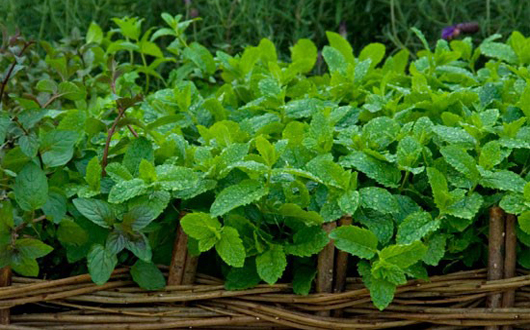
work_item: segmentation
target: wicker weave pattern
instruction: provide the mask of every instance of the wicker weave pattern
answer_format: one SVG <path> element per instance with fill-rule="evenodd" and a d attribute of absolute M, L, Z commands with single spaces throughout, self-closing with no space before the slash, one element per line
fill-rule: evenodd
<path fill-rule="evenodd" d="M 195 285 L 168 286 L 164 291 L 147 292 L 140 289 L 130 281 L 127 269 L 118 269 L 107 284 L 99 286 L 92 283 L 88 274 L 59 280 L 49 281 L 14 277 L 12 287 L 0 288 L 0 308 L 13 308 L 10 329 L 38 328 L 57 329 L 161 329 L 199 327 L 220 329 L 246 327 L 258 328 L 339 329 L 378 329 L 430 324 L 434 328 L 466 328 L 491 325 L 530 325 L 530 275 L 521 274 L 513 278 L 487 282 L 485 269 L 461 272 L 432 277 L 430 281 L 412 281 L 398 288 L 394 302 L 384 312 L 379 312 L 372 306 L 368 292 L 358 278 L 348 278 L 345 292 L 332 294 L 314 294 L 307 296 L 298 296 L 291 293 L 290 284 L 262 285 L 252 289 L 240 291 L 225 291 L 220 280 L 204 275 L 198 275 Z M 487 294 L 503 291 L 516 288 L 516 307 L 492 309 L 483 308 Z M 344 315 L 340 318 L 317 316 L 317 311 L 342 309 Z M 24 305 L 24 315 L 17 312 L 20 305 Z M 38 304 L 37 308 L 31 308 L 28 304 Z"/>

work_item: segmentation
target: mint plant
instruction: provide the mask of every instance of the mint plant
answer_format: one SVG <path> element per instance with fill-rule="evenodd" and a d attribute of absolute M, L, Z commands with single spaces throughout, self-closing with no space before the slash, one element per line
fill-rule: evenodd
<path fill-rule="evenodd" d="M 169 27 L 144 31 L 140 18 L 115 19 L 119 29 L 105 33 L 93 22 L 82 45 L 74 48 L 77 38 L 60 48 L 44 45 L 46 57 L 38 60 L 43 80 L 22 82 L 20 70 L 16 82 L 1 85 L 11 88 L 0 119 L 0 164 L 1 204 L 0 267 L 11 266 L 16 273 L 32 277 L 61 265 L 66 275 L 88 271 L 96 284 L 104 284 L 118 265 L 130 266 L 131 277 L 144 289 L 157 290 L 166 284 L 157 264 L 169 264 L 177 225 L 186 232 L 188 253 L 213 260 L 214 273 L 225 277 L 227 290 L 249 289 L 261 282 L 291 281 L 296 294 L 309 294 L 316 274 L 316 257 L 331 240 L 338 250 L 348 253 L 369 291 L 374 304 L 382 310 L 390 304 L 397 286 L 412 278 L 425 279 L 435 271 L 448 271 L 481 264 L 486 240 L 484 214 L 494 204 L 519 217 L 520 266 L 529 267 L 530 212 L 528 99 L 526 38 L 515 31 L 504 44 L 495 35 L 475 47 L 470 39 L 437 42 L 432 49 L 419 30 L 414 31 L 425 46 L 413 59 L 406 49 L 387 56 L 385 46 L 376 42 L 356 51 L 339 35 L 328 31 L 329 44 L 321 51 L 328 72 L 315 74 L 319 51 L 312 42 L 303 38 L 291 47 L 290 61 L 280 61 L 273 43 L 266 39 L 234 56 L 218 51 L 214 56 L 201 45 L 188 42 L 183 32 L 192 22 L 165 14 L 163 18 Z M 328 234 L 322 226 L 350 216 L 353 224 L 339 226 Z M 2 59 L 7 69 L 13 67 L 11 54 Z M 171 39 L 167 48 L 157 46 L 155 41 Z M 158 78 L 157 91 L 149 81 L 149 76 Z"/>

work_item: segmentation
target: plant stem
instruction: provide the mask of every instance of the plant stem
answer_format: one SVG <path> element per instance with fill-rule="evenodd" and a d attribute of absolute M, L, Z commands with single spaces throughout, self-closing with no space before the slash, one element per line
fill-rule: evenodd
<path fill-rule="evenodd" d="M 16 59 L 11 65 L 4 79 L 0 88 L 0 104 L 2 103 L 4 91 L 7 84 L 9 80 L 16 65 Z M 31 41 L 28 41 L 30 42 L 25 43 L 23 48 L 21 50 L 18 55 L 18 57 L 22 56 L 29 46 L 30 46 L 35 42 Z"/>
<path fill-rule="evenodd" d="M 106 174 L 105 168 L 106 168 L 108 161 L 108 156 L 110 145 L 110 143 L 112 139 L 112 137 L 115 132 L 118 123 L 124 114 L 126 109 L 124 108 L 119 108 L 119 112 L 112 125 L 108 132 L 103 154 L 101 166 L 102 166 L 102 176 L 103 178 Z"/>

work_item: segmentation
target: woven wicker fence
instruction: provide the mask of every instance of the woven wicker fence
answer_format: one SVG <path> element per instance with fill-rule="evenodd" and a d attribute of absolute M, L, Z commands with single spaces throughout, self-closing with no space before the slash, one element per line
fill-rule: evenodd
<path fill-rule="evenodd" d="M 337 273 L 343 268 L 341 255 L 335 251 L 334 262 L 319 263 L 319 272 L 326 273 L 317 280 L 317 288 L 321 293 L 302 296 L 293 294 L 290 284 L 260 285 L 252 289 L 239 291 L 226 291 L 220 279 L 197 273 L 193 284 L 168 285 L 164 290 L 148 292 L 138 288 L 132 281 L 126 268 L 116 270 L 108 283 L 99 286 L 92 283 L 89 275 L 81 275 L 58 280 L 44 280 L 14 277 L 10 286 L 0 288 L 0 307 L 3 317 L 0 329 L 164 329 L 197 327 L 215 329 L 234 329 L 241 328 L 264 329 L 379 329 L 392 328 L 415 329 L 468 329 L 479 327 L 490 329 L 530 328 L 530 272 L 522 271 L 515 272 L 515 216 L 503 216 L 501 209 L 493 208 L 490 213 L 490 258 L 488 268 L 431 277 L 429 281 L 414 280 L 398 288 L 393 303 L 382 312 L 373 307 L 368 291 L 359 278 L 349 278 Z M 331 277 L 334 283 L 343 278 L 342 289 L 322 293 L 323 278 Z M 169 282 L 174 281 L 174 265 L 163 268 Z M 185 273 L 185 267 L 177 267 L 181 274 Z M 321 267 L 333 267 L 330 273 Z M 197 264 L 193 260 L 192 269 Z"/>

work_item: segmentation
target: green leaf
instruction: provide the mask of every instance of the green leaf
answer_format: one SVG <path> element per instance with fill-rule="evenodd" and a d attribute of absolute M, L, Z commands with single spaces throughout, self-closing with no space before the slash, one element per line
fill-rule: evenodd
<path fill-rule="evenodd" d="M 279 208 L 278 212 L 283 216 L 296 218 L 301 220 L 308 226 L 318 225 L 324 222 L 321 215 L 314 211 L 306 211 L 302 209 L 299 205 L 291 203 L 285 203 Z"/>
<path fill-rule="evenodd" d="M 93 42 L 99 44 L 103 41 L 103 32 L 99 25 L 92 21 L 88 29 L 86 37 L 86 43 L 88 44 Z"/>
<path fill-rule="evenodd" d="M 476 142 L 475 138 L 472 136 L 462 128 L 458 127 L 452 127 L 437 125 L 432 128 L 432 130 L 437 136 L 441 140 L 449 144 L 459 145 L 459 146 L 467 148 L 472 148 L 475 146 Z"/>
<path fill-rule="evenodd" d="M 37 239 L 31 238 L 22 238 L 16 240 L 15 245 L 15 249 L 26 258 L 34 259 L 39 258 L 45 256 L 50 253 L 54 249 L 48 245 Z"/>
<path fill-rule="evenodd" d="M 77 141 L 78 135 L 76 132 L 63 130 L 53 130 L 43 136 L 40 148 L 43 164 L 49 167 L 56 167 L 64 165 L 72 159 L 75 145 Z"/>
<path fill-rule="evenodd" d="M 482 146 L 479 158 L 479 165 L 480 165 L 487 170 L 493 169 L 492 168 L 497 165 L 500 164 L 503 159 L 500 144 L 495 140 L 487 143 Z"/>
<path fill-rule="evenodd" d="M 34 277 L 38 276 L 39 272 L 39 266 L 36 260 L 31 258 L 25 257 L 20 255 L 11 262 L 11 266 L 14 271 L 19 274 L 23 276 Z"/>
<path fill-rule="evenodd" d="M 89 237 L 87 232 L 79 225 L 75 222 L 67 219 L 63 219 L 59 225 L 57 232 L 57 237 L 60 242 L 67 245 L 81 246 L 88 242 Z"/>
<path fill-rule="evenodd" d="M 399 165 L 406 169 L 415 167 L 421 155 L 423 148 L 421 144 L 412 136 L 407 136 L 400 141 L 397 148 L 397 161 Z"/>
<path fill-rule="evenodd" d="M 138 178 L 127 181 L 122 181 L 113 186 L 109 194 L 108 199 L 109 203 L 121 203 L 131 199 L 137 196 L 145 194 L 148 188 L 144 181 Z"/>
<path fill-rule="evenodd" d="M 115 221 L 115 217 L 114 213 L 110 207 L 109 204 L 104 201 L 96 199 L 77 198 L 73 200 L 73 204 L 82 215 L 97 225 L 106 228 L 110 228 Z"/>
<path fill-rule="evenodd" d="M 355 63 L 355 59 L 353 54 L 353 50 L 351 46 L 348 41 L 339 34 L 331 31 L 326 31 L 326 35 L 330 45 L 332 47 L 340 52 L 348 64 L 349 63 L 353 64 Z"/>
<path fill-rule="evenodd" d="M 334 242 L 335 246 L 339 249 L 361 258 L 370 259 L 374 256 L 377 250 L 378 239 L 372 232 L 366 229 L 349 225 L 347 226 L 341 226 L 332 231 L 329 236 Z"/>
<path fill-rule="evenodd" d="M 349 173 L 343 170 L 341 166 L 332 160 L 332 156 L 328 154 L 324 154 L 314 158 L 305 165 L 306 169 L 315 176 L 317 177 L 326 185 L 344 189 L 345 182 L 346 177 Z"/>
<path fill-rule="evenodd" d="M 198 175 L 192 169 L 184 167 L 172 165 L 161 165 L 156 167 L 157 184 L 164 190 L 172 191 L 176 191 L 190 189 L 194 188 L 197 184 L 199 179 Z"/>
<path fill-rule="evenodd" d="M 67 200 L 63 193 L 56 188 L 51 188 L 55 190 L 49 192 L 48 200 L 42 207 L 42 209 L 47 218 L 55 223 L 60 223 L 65 216 L 67 212 Z"/>
<path fill-rule="evenodd" d="M 102 168 L 100 164 L 97 156 L 91 159 L 87 165 L 85 179 L 89 186 L 91 190 L 99 192 L 100 190 Z"/>
<path fill-rule="evenodd" d="M 469 179 L 473 182 L 477 182 L 480 175 L 474 158 L 469 155 L 465 150 L 459 147 L 455 146 L 448 146 L 446 147 L 441 147 L 440 151 L 447 162 L 459 172 L 465 175 Z"/>
<path fill-rule="evenodd" d="M 489 57 L 491 57 L 513 64 L 519 62 L 516 54 L 510 46 L 506 44 L 494 42 L 485 42 L 480 45 L 480 49 L 481 53 Z"/>
<path fill-rule="evenodd" d="M 157 180 L 157 176 L 156 171 L 154 165 L 150 162 L 144 159 L 142 159 L 139 166 L 139 177 L 143 180 L 148 183 L 156 182 Z"/>
<path fill-rule="evenodd" d="M 32 158 L 36 156 L 38 152 L 40 142 L 35 134 L 31 133 L 30 135 L 24 135 L 20 137 L 18 142 L 21 150 L 24 154 L 30 158 Z"/>
<path fill-rule="evenodd" d="M 382 185 L 391 188 L 397 188 L 401 179 L 401 172 L 395 167 L 390 164 L 377 159 L 362 152 L 358 151 L 341 158 L 339 163 L 345 167 L 353 167 L 356 169 Z"/>
<path fill-rule="evenodd" d="M 143 229 L 151 223 L 155 219 L 155 215 L 154 211 L 150 208 L 146 206 L 135 206 L 128 211 L 123 217 L 123 223 L 130 226 L 135 231 L 139 231 Z"/>
<path fill-rule="evenodd" d="M 114 269 L 117 264 L 117 259 L 116 255 L 112 254 L 101 245 L 99 244 L 94 244 L 90 250 L 87 256 L 87 260 L 88 268 L 90 274 L 93 282 L 99 285 L 106 283 L 109 279 Z"/>
<path fill-rule="evenodd" d="M 510 191 L 514 192 L 523 193 L 524 188 L 527 183 L 524 179 L 517 174 L 511 171 L 507 170 L 503 170 L 494 172 L 488 171 L 482 171 L 482 177 L 480 183 L 483 187 L 501 190 L 504 191 Z"/>
<path fill-rule="evenodd" d="M 150 162 L 154 162 L 154 153 L 152 145 L 150 141 L 143 137 L 139 137 L 132 142 L 128 147 L 123 160 L 123 164 L 128 170 L 128 171 L 134 175 L 138 174 L 140 164 L 143 158 L 144 159 Z"/>
<path fill-rule="evenodd" d="M 397 244 L 408 244 L 413 242 L 418 241 L 427 235 L 437 230 L 440 226 L 440 220 L 438 219 L 433 220 L 431 216 L 428 212 L 423 211 L 419 211 L 411 214 L 401 223 L 398 229 L 396 240 Z"/>
<path fill-rule="evenodd" d="M 359 56 L 359 61 L 363 61 L 367 59 L 371 59 L 371 66 L 374 67 L 379 63 L 381 62 L 381 61 L 384 57 L 386 49 L 384 45 L 380 43 L 372 43 L 364 47 Z"/>
<path fill-rule="evenodd" d="M 197 213 L 187 213 L 181 220 L 181 225 L 185 233 L 191 237 L 199 241 L 199 248 L 202 253 L 212 248 L 221 236 L 221 223 L 217 219 L 213 218 L 207 213 Z"/>
<path fill-rule="evenodd" d="M 340 207 L 342 211 L 346 214 L 353 215 L 356 211 L 358 207 L 360 204 L 360 195 L 358 191 L 348 190 L 341 195 L 338 200 L 339 207 Z"/>
<path fill-rule="evenodd" d="M 274 244 L 270 245 L 269 249 L 256 257 L 256 263 L 257 271 L 261 279 L 262 279 L 269 284 L 275 284 L 282 275 L 287 265 L 286 255 L 282 246 Z"/>
<path fill-rule="evenodd" d="M 247 259 L 243 267 L 241 268 L 230 268 L 229 272 L 226 278 L 225 285 L 226 290 L 243 290 L 251 288 L 256 286 L 261 280 L 258 274 L 256 269 L 256 265 L 253 259 Z"/>
<path fill-rule="evenodd" d="M 384 309 L 393 301 L 396 285 L 390 282 L 383 279 L 378 279 L 372 276 L 371 270 L 369 264 L 365 262 L 358 263 L 358 271 L 362 278 L 364 283 L 369 290 L 372 301 L 376 307 L 380 310 Z"/>
<path fill-rule="evenodd" d="M 525 233 L 530 234 L 530 211 L 525 211 L 518 216 L 518 222 L 520 227 Z"/>
<path fill-rule="evenodd" d="M 140 287 L 146 290 L 158 290 L 162 289 L 166 286 L 166 282 L 164 277 L 161 271 L 152 263 L 145 262 L 139 259 L 131 268 L 130 272 L 133 279 Z"/>
<path fill-rule="evenodd" d="M 365 141 L 370 149 L 377 150 L 381 150 L 387 148 L 391 143 L 395 141 L 400 131 L 400 125 L 394 120 L 388 117 L 378 117 L 371 120 L 366 124 L 364 126 L 362 130 L 362 136 Z"/>
<path fill-rule="evenodd" d="M 147 238 L 143 233 L 128 237 L 125 241 L 125 248 L 132 252 L 135 256 L 142 260 L 146 262 L 150 262 L 152 258 L 152 252 L 151 247 Z"/>
<path fill-rule="evenodd" d="M 334 48 L 327 46 L 325 46 L 322 51 L 322 56 L 328 66 L 331 73 L 338 72 L 345 74 L 346 69 L 348 65 L 346 60 L 340 51 Z"/>
<path fill-rule="evenodd" d="M 154 219 L 155 218 L 162 214 L 168 205 L 171 198 L 171 194 L 167 192 L 163 191 L 154 191 L 152 193 L 134 198 L 128 202 L 129 210 L 139 206 L 148 208 L 151 212 Z"/>
<path fill-rule="evenodd" d="M 301 257 L 308 257 L 318 253 L 328 244 L 329 240 L 327 233 L 323 230 L 321 226 L 314 226 L 312 227 L 305 227 L 294 234 L 293 239 L 293 243 L 284 246 L 284 249 L 287 254 L 293 255 Z"/>
<path fill-rule="evenodd" d="M 15 200 L 22 210 L 27 211 L 33 211 L 43 206 L 48 201 L 48 181 L 43 171 L 38 166 L 33 163 L 27 163 L 17 175 L 13 189 L 15 196 Z"/>
<path fill-rule="evenodd" d="M 446 236 L 442 235 L 432 235 L 426 242 L 428 248 L 427 251 L 422 259 L 426 264 L 432 266 L 436 266 L 444 256 L 446 251 Z"/>
<path fill-rule="evenodd" d="M 226 188 L 218 194 L 211 207 L 210 212 L 214 217 L 222 215 L 240 206 L 246 205 L 259 199 L 268 193 L 268 189 L 263 186 L 260 182 L 252 180 L 245 180 L 237 184 Z"/>
<path fill-rule="evenodd" d="M 427 247 L 419 241 L 414 242 L 406 245 L 400 244 L 391 245 L 386 247 L 378 253 L 380 259 L 391 264 L 396 265 L 402 269 L 406 269 L 422 259 L 425 255 L 427 251 Z"/>
<path fill-rule="evenodd" d="M 432 167 L 428 167 L 427 172 L 428 178 L 430 183 L 436 205 L 441 211 L 445 210 L 451 201 L 451 196 L 449 193 L 448 188 L 447 181 L 443 174 L 439 171 Z"/>
<path fill-rule="evenodd" d="M 292 65 L 296 67 L 300 73 L 307 73 L 311 71 L 315 64 L 317 59 L 317 48 L 311 40 L 307 39 L 299 39 L 295 45 L 290 48 L 291 54 Z"/>
<path fill-rule="evenodd" d="M 273 145 L 266 139 L 262 136 L 260 134 L 255 140 L 256 147 L 262 157 L 265 161 L 269 167 L 272 167 L 276 162 L 278 158 L 278 155 L 277 155 Z"/>
<path fill-rule="evenodd" d="M 5 141 L 8 132 L 8 128 L 11 123 L 11 121 L 8 115 L 6 114 L 0 114 L 0 145 L 3 145 Z"/>
<path fill-rule="evenodd" d="M 105 168 L 106 172 L 113 181 L 118 182 L 132 180 L 133 178 L 132 174 L 129 172 L 125 166 L 119 163 L 111 163 Z"/>
<path fill-rule="evenodd" d="M 307 265 L 307 264 L 295 261 L 295 265 L 293 271 L 293 279 L 292 284 L 294 293 L 300 295 L 308 295 L 310 292 L 312 284 L 316 276 L 317 272 L 314 266 Z"/>
<path fill-rule="evenodd" d="M 453 194 L 458 191 L 451 192 L 452 198 L 455 201 L 444 211 L 448 214 L 461 218 L 468 219 L 472 219 L 478 212 L 483 203 L 483 199 L 481 195 L 475 192 L 473 194 L 466 196 L 462 190 L 457 194 Z M 456 198 L 457 195 L 460 198 Z"/>
<path fill-rule="evenodd" d="M 245 248 L 242 241 L 239 236 L 237 230 L 229 226 L 225 226 L 222 230 L 220 239 L 215 245 L 216 250 L 219 255 L 224 262 L 230 266 L 237 267 L 243 267 L 244 263 L 246 257 Z"/>
<path fill-rule="evenodd" d="M 359 190 L 360 196 L 360 203 L 362 207 L 375 210 L 381 213 L 385 214 L 398 213 L 399 209 L 399 206 L 395 197 L 388 190 L 378 187 L 366 187 Z"/>

